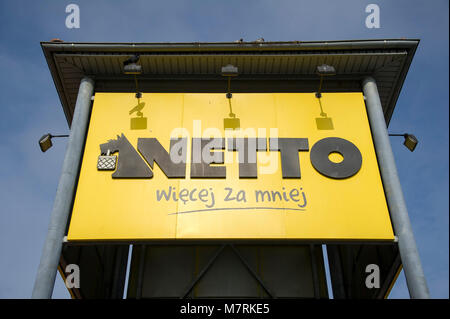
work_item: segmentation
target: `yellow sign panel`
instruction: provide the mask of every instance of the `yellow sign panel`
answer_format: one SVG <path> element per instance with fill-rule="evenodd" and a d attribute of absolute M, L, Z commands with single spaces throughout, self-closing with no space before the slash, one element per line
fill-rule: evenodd
<path fill-rule="evenodd" d="M 132 93 L 96 93 L 87 138 L 67 240 L 223 239 L 302 239 L 325 240 L 394 240 L 393 232 L 378 167 L 362 93 L 326 93 L 319 99 L 312 93 L 250 94 L 233 94 L 231 100 L 226 99 L 225 94 L 146 93 L 138 101 Z"/>

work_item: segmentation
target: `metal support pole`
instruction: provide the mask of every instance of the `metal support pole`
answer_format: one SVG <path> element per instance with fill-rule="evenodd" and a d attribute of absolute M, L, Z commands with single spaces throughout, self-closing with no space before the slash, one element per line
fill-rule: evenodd
<path fill-rule="evenodd" d="M 77 178 L 82 156 L 89 119 L 91 107 L 91 100 L 94 90 L 94 81 L 88 77 L 84 77 L 80 84 L 72 122 L 70 134 L 61 174 L 50 219 L 50 223 L 39 266 L 32 294 L 32 298 L 37 299 L 50 299 L 52 296 L 56 274 L 62 248 L 62 245 L 68 219 L 71 211 Z"/>
<path fill-rule="evenodd" d="M 193 290 L 195 286 L 206 273 L 210 268 L 219 256 L 222 253 L 226 246 L 226 244 L 222 244 L 220 248 L 216 250 L 215 254 L 211 257 L 207 263 L 197 275 L 195 279 L 191 282 L 187 288 L 179 298 L 184 299 L 188 297 L 189 293 Z"/>
<path fill-rule="evenodd" d="M 410 297 L 414 299 L 430 299 L 429 292 L 417 249 L 400 183 L 390 142 L 386 124 L 375 80 L 371 77 L 366 77 L 362 82 L 362 86 L 369 120 L 381 175 L 392 222 L 398 241 L 399 250 L 408 287 Z"/>

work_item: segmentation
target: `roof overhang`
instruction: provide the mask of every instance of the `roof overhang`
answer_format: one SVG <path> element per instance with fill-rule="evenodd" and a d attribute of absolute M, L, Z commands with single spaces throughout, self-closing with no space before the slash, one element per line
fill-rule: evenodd
<path fill-rule="evenodd" d="M 95 79 L 95 92 L 135 92 L 134 76 L 123 74 L 123 61 L 135 54 L 139 54 L 143 72 L 138 76 L 140 92 L 226 92 L 226 80 L 220 74 L 222 65 L 233 64 L 239 68 L 239 76 L 233 79 L 233 92 L 314 92 L 318 90 L 319 79 L 315 72 L 317 66 L 325 63 L 335 67 L 336 75 L 325 79 L 322 88 L 322 92 L 362 92 L 361 82 L 364 77 L 371 76 L 376 79 L 386 121 L 390 121 L 394 108 L 413 57 L 419 43 L 417 39 L 391 39 L 387 40 L 367 40 L 303 42 L 237 42 L 215 43 L 83 43 L 57 42 L 42 42 L 41 45 L 62 104 L 65 115 L 70 126 L 80 81 L 85 75 Z"/>

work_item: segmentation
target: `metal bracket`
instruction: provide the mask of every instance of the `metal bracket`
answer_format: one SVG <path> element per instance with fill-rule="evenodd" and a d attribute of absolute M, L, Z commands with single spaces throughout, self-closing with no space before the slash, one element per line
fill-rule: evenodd
<path fill-rule="evenodd" d="M 234 246 L 233 244 L 228 245 L 231 247 L 234 252 L 245 266 L 247 269 L 251 274 L 258 282 L 261 286 L 271 298 L 276 298 L 275 294 L 272 292 L 271 292 L 267 286 L 258 275 L 250 266 L 247 262 L 241 255 Z"/>
<path fill-rule="evenodd" d="M 215 261 L 218 257 L 223 251 L 226 246 L 230 246 L 232 250 L 247 269 L 250 273 L 257 281 L 266 292 L 270 298 L 276 298 L 275 294 L 271 291 L 258 275 L 250 266 L 247 262 L 236 249 L 233 244 L 223 244 L 217 251 L 214 255 L 203 268 L 196 277 L 187 288 L 180 298 L 185 299 L 195 286 L 210 268 Z"/>
<path fill-rule="evenodd" d="M 222 245 L 216 252 L 214 255 L 203 268 L 199 273 L 197 276 L 187 288 L 180 298 L 185 299 L 195 286 L 208 270 L 217 258 L 222 252 L 226 246 L 227 245 Z"/>

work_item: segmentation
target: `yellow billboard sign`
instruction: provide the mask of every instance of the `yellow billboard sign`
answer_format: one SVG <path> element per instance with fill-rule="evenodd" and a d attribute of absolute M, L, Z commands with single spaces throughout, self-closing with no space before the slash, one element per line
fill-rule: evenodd
<path fill-rule="evenodd" d="M 313 93 L 235 94 L 228 100 L 224 94 L 146 93 L 139 101 L 132 93 L 96 93 L 84 153 L 68 234 L 68 241 L 89 240 L 214 239 L 300 239 L 323 240 L 393 240 L 394 237 L 376 158 L 362 93 L 327 93 L 318 100 Z"/>

